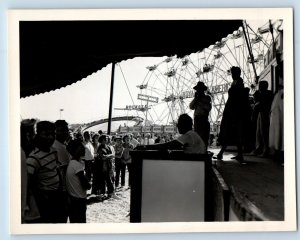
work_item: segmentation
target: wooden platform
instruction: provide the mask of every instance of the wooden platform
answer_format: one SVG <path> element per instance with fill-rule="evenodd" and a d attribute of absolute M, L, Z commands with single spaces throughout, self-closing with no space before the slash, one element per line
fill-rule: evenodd
<path fill-rule="evenodd" d="M 223 161 L 217 163 L 217 168 L 220 173 L 229 187 L 233 186 L 236 192 L 246 196 L 256 207 L 260 209 L 265 216 L 274 221 L 284 221 L 284 167 L 270 158 L 262 158 L 251 156 L 244 156 L 246 165 L 240 165 L 237 161 L 229 159 L 236 154 L 233 152 L 225 152 Z M 217 153 L 219 149 L 213 149 L 212 152 Z"/>

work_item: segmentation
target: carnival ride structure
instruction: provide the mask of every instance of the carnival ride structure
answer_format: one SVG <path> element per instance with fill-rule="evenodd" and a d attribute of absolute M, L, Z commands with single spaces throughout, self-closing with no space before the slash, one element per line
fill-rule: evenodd
<path fill-rule="evenodd" d="M 275 52 L 275 40 L 282 32 L 281 28 L 282 20 L 266 20 L 266 24 L 260 27 L 256 31 L 245 21 L 241 27 L 221 40 L 210 46 L 197 52 L 181 58 L 174 56 L 168 57 L 161 62 L 151 66 L 146 67 L 148 71 L 142 82 L 137 86 L 139 93 L 146 96 L 159 98 L 157 102 L 150 102 L 144 99 L 140 100 L 140 104 L 146 104 L 147 108 L 146 122 L 149 119 L 154 124 L 168 125 L 167 124 L 175 125 L 179 115 L 183 113 L 193 114 L 188 105 L 194 96 L 193 86 L 199 81 L 203 81 L 208 88 L 207 93 L 211 96 L 212 102 L 212 109 L 209 118 L 212 125 L 219 124 L 221 120 L 225 104 L 228 97 L 228 91 L 232 81 L 230 71 L 230 67 L 235 66 L 240 67 L 245 86 L 250 88 L 250 94 L 254 93 L 257 83 L 258 77 L 265 67 L 264 58 L 268 50 L 273 46 Z"/>

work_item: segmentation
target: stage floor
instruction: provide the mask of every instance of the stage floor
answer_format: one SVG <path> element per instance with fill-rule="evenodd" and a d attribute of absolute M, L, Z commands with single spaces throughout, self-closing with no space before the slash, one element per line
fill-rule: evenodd
<path fill-rule="evenodd" d="M 276 221 L 284 221 L 284 168 L 283 164 L 277 162 L 271 158 L 262 158 L 245 154 L 244 157 L 246 164 L 244 165 L 239 163 L 235 160 L 232 160 L 231 157 L 235 156 L 237 152 L 225 152 L 223 156 L 223 161 L 218 162 L 217 167 L 218 170 L 221 174 L 228 186 L 233 186 L 235 190 L 247 195 L 248 199 L 254 204 L 270 219 Z M 216 155 L 220 149 L 208 149 Z"/>

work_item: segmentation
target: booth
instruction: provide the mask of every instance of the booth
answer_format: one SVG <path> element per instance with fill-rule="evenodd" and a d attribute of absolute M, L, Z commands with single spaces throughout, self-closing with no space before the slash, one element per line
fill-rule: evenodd
<path fill-rule="evenodd" d="M 131 193 L 130 222 L 194 222 L 213 221 L 213 206 L 211 186 L 211 156 L 206 154 L 186 154 L 182 151 L 156 151 L 152 150 L 142 151 L 135 150 L 130 152 L 132 157 L 131 184 Z"/>

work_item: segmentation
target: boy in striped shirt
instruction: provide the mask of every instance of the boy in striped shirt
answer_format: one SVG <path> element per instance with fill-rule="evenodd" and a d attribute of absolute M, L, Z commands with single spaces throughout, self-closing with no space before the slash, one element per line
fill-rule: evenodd
<path fill-rule="evenodd" d="M 28 174 L 28 184 L 34 194 L 40 213 L 40 223 L 61 223 L 61 218 L 60 214 L 62 211 L 63 206 L 62 203 L 62 195 L 60 190 L 61 186 L 61 180 L 58 165 L 57 152 L 52 146 L 55 139 L 55 126 L 53 123 L 46 121 L 37 122 L 37 134 L 35 140 L 35 148 L 29 155 L 26 161 Z"/>

